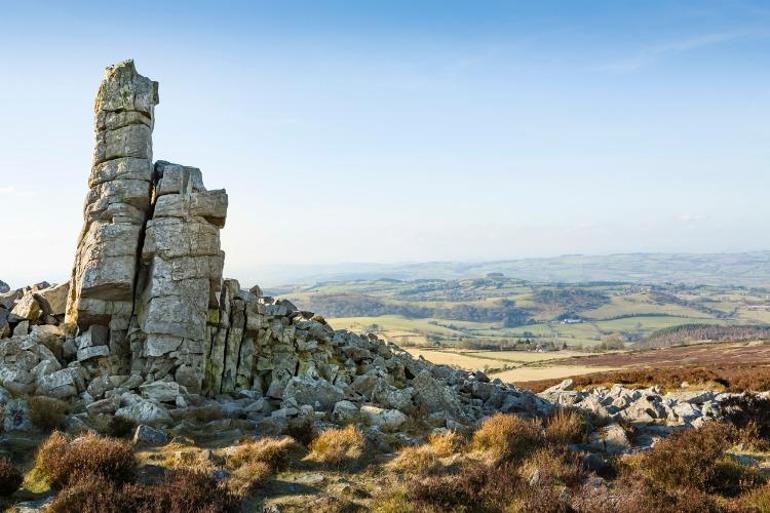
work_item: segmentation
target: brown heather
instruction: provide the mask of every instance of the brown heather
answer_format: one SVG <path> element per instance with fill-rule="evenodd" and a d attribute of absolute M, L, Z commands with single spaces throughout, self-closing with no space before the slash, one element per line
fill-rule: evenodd
<path fill-rule="evenodd" d="M 0 458 L 0 496 L 6 497 L 11 495 L 18 490 L 23 480 L 23 477 L 20 471 L 6 458 Z"/>
<path fill-rule="evenodd" d="M 35 460 L 35 467 L 48 481 L 53 487 L 61 488 L 80 479 L 88 480 L 98 477 L 120 484 L 131 481 L 135 475 L 136 463 L 131 444 L 125 441 L 104 437 L 94 434 L 87 434 L 74 439 L 55 431 L 39 448 Z"/>

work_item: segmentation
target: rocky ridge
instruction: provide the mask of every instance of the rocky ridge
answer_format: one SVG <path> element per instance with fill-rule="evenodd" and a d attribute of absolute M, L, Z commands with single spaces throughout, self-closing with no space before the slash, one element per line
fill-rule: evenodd
<path fill-rule="evenodd" d="M 299 310 L 287 301 L 264 296 L 259 287 L 244 288 L 235 280 L 221 278 L 224 258 L 218 232 L 226 225 L 227 192 L 205 189 L 201 169 L 152 159 L 152 135 L 159 84 L 138 74 L 131 60 L 108 68 L 95 103 L 96 145 L 71 282 L 58 285 L 43 283 L 12 291 L 0 281 L 0 403 L 5 409 L 5 430 L 31 429 L 25 400 L 11 397 L 43 395 L 70 402 L 72 412 L 67 422 L 71 430 L 91 429 L 113 415 L 144 425 L 136 435 L 157 440 L 164 438 L 145 425 L 175 429 L 206 426 L 220 430 L 228 426 L 242 433 L 273 434 L 284 432 L 296 420 L 308 421 L 318 428 L 357 420 L 370 426 L 370 436 L 382 444 L 381 432 L 398 432 L 414 418 L 433 428 L 465 429 L 497 411 L 532 417 L 546 415 L 558 406 L 586 409 L 608 426 L 584 449 L 596 451 L 634 450 L 614 427 L 621 421 L 646 426 L 650 446 L 656 436 L 718 417 L 723 394 L 662 395 L 658 390 L 631 390 L 620 388 L 576 392 L 567 381 L 538 395 L 486 376 L 482 371 L 467 372 L 417 359 L 374 336 L 332 329 L 321 316 Z M 199 413 L 207 408 L 216 410 L 215 420 L 202 421 Z"/>

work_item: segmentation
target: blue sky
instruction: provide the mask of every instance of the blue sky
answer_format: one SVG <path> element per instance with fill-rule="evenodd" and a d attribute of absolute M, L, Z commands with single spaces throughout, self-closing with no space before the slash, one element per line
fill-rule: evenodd
<path fill-rule="evenodd" d="M 497 259 L 579 253 L 654 251 L 733 251 L 770 249 L 770 172 L 770 3 L 753 1 L 373 1 L 199 2 L 68 2 L 0 1 L 0 196 L 3 224 L 0 278 L 16 285 L 43 279 L 60 280 L 68 276 L 79 228 L 92 147 L 92 100 L 106 65 L 132 56 L 140 72 L 161 83 L 155 134 L 155 157 L 201 167 L 208 188 L 226 187 L 230 196 L 229 218 L 223 236 L 228 274 L 250 283 L 261 279 L 260 269 L 276 264 Z"/>

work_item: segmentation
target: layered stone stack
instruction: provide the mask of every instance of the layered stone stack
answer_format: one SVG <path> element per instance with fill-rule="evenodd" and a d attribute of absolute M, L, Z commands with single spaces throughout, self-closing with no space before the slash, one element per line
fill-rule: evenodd
<path fill-rule="evenodd" d="M 153 193 L 152 215 L 146 224 L 146 233 L 142 248 L 135 314 L 130 325 L 132 370 L 142 373 L 149 379 L 160 379 L 171 375 L 181 384 L 196 392 L 200 391 L 203 378 L 204 358 L 208 353 L 211 342 L 206 329 L 210 310 L 218 317 L 224 255 L 220 248 L 219 230 L 224 226 L 227 208 L 227 196 L 224 190 L 206 191 L 199 169 L 159 161 L 155 167 L 156 172 Z"/>
<path fill-rule="evenodd" d="M 138 74 L 132 61 L 125 61 L 107 69 L 95 103 L 96 125 L 96 144 L 84 214 L 85 224 L 79 238 L 65 323 L 80 333 L 76 341 L 78 358 L 82 361 L 108 359 L 110 371 L 117 374 L 138 373 L 150 381 L 170 377 L 199 392 L 203 378 L 204 359 L 212 342 L 206 330 L 210 308 L 218 312 L 224 254 L 220 248 L 219 231 L 225 224 L 227 197 L 224 190 L 206 191 L 200 169 L 164 162 L 152 163 L 152 134 L 155 107 L 158 103 L 158 84 Z"/>
<path fill-rule="evenodd" d="M 151 206 L 153 177 L 152 146 L 151 136 L 154 124 L 154 109 L 158 102 L 158 84 L 138 74 L 132 61 L 125 61 L 107 69 L 96 98 L 95 109 L 96 141 L 84 212 L 84 225 L 79 238 L 66 317 L 67 324 L 86 329 L 92 325 L 111 326 L 126 329 L 133 311 L 137 271 L 144 229 Z"/>

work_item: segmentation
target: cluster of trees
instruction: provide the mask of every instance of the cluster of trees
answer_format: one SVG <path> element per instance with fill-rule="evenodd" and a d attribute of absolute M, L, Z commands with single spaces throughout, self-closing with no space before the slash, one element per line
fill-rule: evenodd
<path fill-rule="evenodd" d="M 484 306 L 462 303 L 443 306 L 428 306 L 406 302 L 389 302 L 364 294 L 348 294 L 313 295 L 308 301 L 303 301 L 301 307 L 316 312 L 328 317 L 362 317 L 388 315 L 400 315 L 407 318 L 436 318 L 462 321 L 485 322 L 502 322 L 507 327 L 519 326 L 530 322 L 530 315 L 527 310 L 516 307 L 513 301 L 507 300 L 500 300 Z"/>
<path fill-rule="evenodd" d="M 640 344 L 650 347 L 665 347 L 683 344 L 687 342 L 698 341 L 715 341 L 713 342 L 760 340 L 770 339 L 770 326 L 742 325 L 723 326 L 707 324 L 686 324 L 655 331 Z"/>
<path fill-rule="evenodd" d="M 545 305 L 555 306 L 575 311 L 597 308 L 610 302 L 610 298 L 606 294 L 596 291 L 584 288 L 569 287 L 559 288 L 545 288 L 537 289 L 532 296 L 535 302 Z"/>

